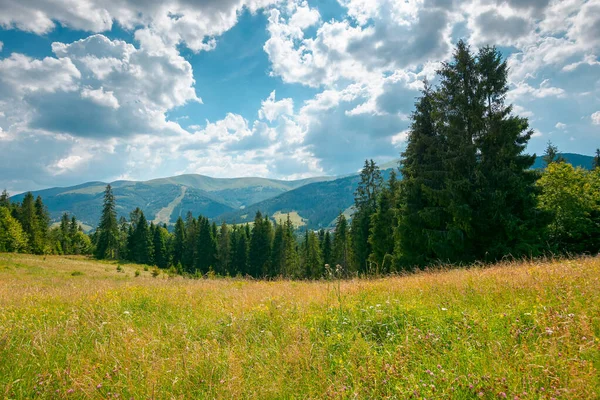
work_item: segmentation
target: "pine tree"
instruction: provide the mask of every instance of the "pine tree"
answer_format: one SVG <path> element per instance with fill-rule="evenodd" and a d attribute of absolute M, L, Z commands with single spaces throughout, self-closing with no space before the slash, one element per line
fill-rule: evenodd
<path fill-rule="evenodd" d="M 97 241 L 95 254 L 98 259 L 114 259 L 118 258 L 119 240 L 119 236 L 115 204 L 114 196 L 110 184 L 106 188 L 104 198 L 103 209 L 99 225 L 97 229 Z"/>
<path fill-rule="evenodd" d="M 333 242 L 333 263 L 342 267 L 345 271 L 349 272 L 351 271 L 350 266 L 351 255 L 350 237 L 348 229 L 347 221 L 343 213 L 340 213 L 337 220 Z"/>
<path fill-rule="evenodd" d="M 354 266 L 360 272 L 367 272 L 368 268 L 368 258 L 371 252 L 371 245 L 368 240 L 371 220 L 371 216 L 375 213 L 377 205 L 377 199 L 381 188 L 382 178 L 379 168 L 373 160 L 366 160 L 360 175 L 360 181 L 355 193 L 355 211 L 352 217 L 351 227 L 351 234 L 353 246 Z"/>
<path fill-rule="evenodd" d="M 248 241 L 247 230 L 244 228 L 239 228 L 234 231 L 235 240 L 232 240 L 232 274 L 238 274 L 243 276 L 249 274 L 248 269 Z"/>
<path fill-rule="evenodd" d="M 596 169 L 600 168 L 600 149 L 599 147 L 596 151 L 593 161 L 593 168 Z"/>
<path fill-rule="evenodd" d="M 196 267 L 202 274 L 206 274 L 212 268 L 214 270 L 216 264 L 217 246 L 215 239 L 214 239 L 211 225 L 207 218 L 200 216 L 198 219 L 198 227 L 199 227 L 197 243 L 197 252 Z"/>
<path fill-rule="evenodd" d="M 472 225 L 473 229 L 472 240 L 476 259 L 497 260 L 507 254 L 519 257 L 536 255 L 540 240 L 540 219 L 536 210 L 535 187 L 538 172 L 530 170 L 536 158 L 523 153 L 533 133 L 528 127 L 527 119 L 511 115 L 512 106 L 505 104 L 505 96 L 508 90 L 508 68 L 499 51 L 494 47 L 484 47 L 479 51 L 477 62 L 480 78 L 480 87 L 486 107 L 481 117 L 483 124 L 482 132 L 474 139 L 479 151 L 477 169 L 475 213 Z"/>
<path fill-rule="evenodd" d="M 50 217 L 47 208 L 43 203 L 41 196 L 38 195 L 35 201 L 36 222 L 38 225 L 38 232 L 40 233 L 41 247 L 39 253 L 44 253 L 48 252 L 48 236 L 50 225 Z"/>
<path fill-rule="evenodd" d="M 230 270 L 231 256 L 231 237 L 228 225 L 224 221 L 221 225 L 220 230 L 218 237 L 217 260 L 217 268 L 216 272 L 223 276 L 228 274 Z"/>
<path fill-rule="evenodd" d="M 182 218 L 178 216 L 175 226 L 173 244 L 173 258 L 172 263 L 176 266 L 180 264 L 183 265 L 183 259 L 185 244 L 185 226 Z"/>
<path fill-rule="evenodd" d="M 332 250 L 333 252 L 332 246 L 331 235 L 329 231 L 324 232 L 324 238 L 323 238 L 321 250 L 323 258 L 323 264 L 326 264 L 331 265 L 332 263 Z"/>
<path fill-rule="evenodd" d="M 165 269 L 169 266 L 169 256 L 167 248 L 167 244 L 169 235 L 168 231 L 164 227 L 156 226 L 154 230 L 153 237 L 154 263 L 158 268 Z"/>
<path fill-rule="evenodd" d="M 196 267 L 196 254 L 198 231 L 198 225 L 196 220 L 193 216 L 191 212 L 188 212 L 186 216 L 185 227 L 185 241 L 184 250 L 182 258 L 182 264 L 184 271 L 191 274 L 195 273 Z"/>
<path fill-rule="evenodd" d="M 307 231 L 302 246 L 302 252 L 305 277 L 311 279 L 317 279 L 323 276 L 324 272 L 324 265 L 317 237 L 313 231 Z"/>
<path fill-rule="evenodd" d="M 263 218 L 261 212 L 257 211 L 251 235 L 249 249 L 248 258 L 249 274 L 254 277 L 259 277 L 264 276 L 270 271 L 271 251 L 272 242 L 271 233 L 271 223 L 267 217 Z"/>
<path fill-rule="evenodd" d="M 285 275 L 285 261 L 284 238 L 284 230 L 283 225 L 280 221 L 275 227 L 271 256 L 271 274 L 268 276 L 272 277 L 278 275 Z"/>
<path fill-rule="evenodd" d="M 10 203 L 10 198 L 9 194 L 5 188 L 2 193 L 1 195 L 0 193 L 0 207 L 5 207 L 10 209 L 11 204 Z"/>
<path fill-rule="evenodd" d="M 132 245 L 131 249 L 132 253 L 132 260 L 137 263 L 142 264 L 151 265 L 153 260 L 153 233 L 146 220 L 144 213 L 140 210 L 137 216 L 139 218 L 135 224 L 132 240 Z"/>
<path fill-rule="evenodd" d="M 388 185 L 382 189 L 378 199 L 376 212 L 372 215 L 369 240 L 371 246 L 372 252 L 369 259 L 376 267 L 378 272 L 386 273 L 391 271 L 393 265 L 388 265 L 383 261 L 387 260 L 386 255 L 391 256 L 394 252 L 394 234 L 397 225 L 395 201 L 395 196 L 398 190 L 397 188 L 398 184 L 395 171 L 391 170 Z"/>
<path fill-rule="evenodd" d="M 63 254 L 72 254 L 71 242 L 70 227 L 70 221 L 69 217 L 67 213 L 63 213 L 59 227 L 60 236 L 59 237 L 60 244 Z"/>

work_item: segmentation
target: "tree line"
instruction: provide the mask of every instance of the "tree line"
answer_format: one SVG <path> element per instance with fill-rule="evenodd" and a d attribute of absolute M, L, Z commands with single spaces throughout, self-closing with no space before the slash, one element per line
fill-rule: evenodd
<path fill-rule="evenodd" d="M 508 67 L 495 47 L 484 47 L 474 54 L 462 40 L 456 47 L 451 61 L 444 63 L 437 73 L 437 86 L 426 83 L 414 109 L 407 143 L 398 171 L 392 170 L 386 182 L 374 160 L 365 160 L 350 219 L 340 212 L 333 230 L 307 231 L 299 235 L 290 219 L 275 221 L 257 211 L 253 224 L 237 225 L 217 224 L 202 216 L 179 217 L 171 231 L 163 224 L 149 223 L 141 209 L 132 210 L 128 219 L 117 219 L 115 199 L 109 184 L 106 188 L 101 219 L 96 231 L 88 238 L 66 214 L 57 228 L 48 228 L 49 220 L 41 199 L 28 194 L 21 204 L 10 204 L 6 195 L 0 204 L 0 251 L 54 252 L 63 254 L 92 252 L 99 259 L 115 259 L 156 266 L 190 276 L 211 274 L 265 278 L 319 279 L 330 270 L 342 271 L 348 275 L 366 275 L 398 272 L 440 263 L 465 264 L 477 261 L 494 261 L 509 257 L 519 258 L 553 254 L 599 253 L 600 247 L 600 149 L 596 153 L 593 171 L 575 168 L 559 156 L 558 150 L 550 141 L 543 157 L 547 167 L 542 171 L 532 170 L 535 156 L 524 153 L 532 134 L 527 119 L 514 115 L 512 106 L 506 103 Z"/>
<path fill-rule="evenodd" d="M 59 224 L 52 226 L 48 212 L 40 196 L 36 198 L 30 193 L 25 194 L 22 202 L 12 203 L 5 189 L 0 196 L 0 252 L 20 252 L 38 254 L 91 254 L 92 244 L 90 237 L 84 233 L 75 216 L 69 216 L 67 213 L 63 214 Z"/>

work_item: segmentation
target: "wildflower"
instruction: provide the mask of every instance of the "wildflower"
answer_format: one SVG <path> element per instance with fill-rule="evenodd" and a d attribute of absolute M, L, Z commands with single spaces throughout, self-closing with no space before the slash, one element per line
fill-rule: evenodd
<path fill-rule="evenodd" d="M 96 388 L 99 389 L 103 386 L 102 385 L 101 383 L 97 385 Z"/>
<path fill-rule="evenodd" d="M 548 335 L 550 335 L 554 333 L 555 332 L 551 329 L 547 327 L 545 331 Z"/>
<path fill-rule="evenodd" d="M 505 392 L 500 392 L 499 395 L 499 397 L 506 398 L 507 396 Z"/>
<path fill-rule="evenodd" d="M 68 395 L 69 394 L 74 392 L 74 389 L 71 388 L 67 390 Z"/>
<path fill-rule="evenodd" d="M 124 311 L 123 314 L 128 315 L 130 315 L 130 311 Z"/>

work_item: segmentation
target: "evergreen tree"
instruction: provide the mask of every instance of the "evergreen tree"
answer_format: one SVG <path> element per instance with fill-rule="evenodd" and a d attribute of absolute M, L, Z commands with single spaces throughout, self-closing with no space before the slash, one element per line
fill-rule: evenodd
<path fill-rule="evenodd" d="M 182 218 L 178 216 L 175 226 L 173 242 L 173 258 L 172 263 L 176 266 L 180 264 L 183 265 L 183 259 L 185 244 L 185 226 Z"/>
<path fill-rule="evenodd" d="M 115 259 L 118 257 L 119 241 L 119 236 L 114 197 L 110 183 L 106 188 L 104 195 L 103 209 L 99 225 L 97 231 L 96 257 L 100 259 Z"/>
<path fill-rule="evenodd" d="M 313 231 L 307 231 L 302 246 L 302 253 L 305 277 L 311 279 L 317 279 L 322 277 L 324 273 L 324 265 L 317 237 Z"/>
<path fill-rule="evenodd" d="M 199 227 L 197 243 L 197 252 L 196 267 L 202 274 L 206 274 L 211 268 L 214 270 L 216 262 L 217 246 L 210 223 L 208 219 L 201 216 L 198 219 L 198 227 Z"/>
<path fill-rule="evenodd" d="M 284 235 L 284 230 L 283 225 L 280 221 L 275 228 L 272 248 L 271 257 L 272 255 L 271 264 L 271 274 L 268 276 L 272 277 L 279 274 L 284 275 L 285 265 Z"/>
<path fill-rule="evenodd" d="M 347 221 L 343 213 L 340 213 L 337 220 L 333 242 L 333 264 L 340 265 L 348 272 L 352 271 L 349 269 L 351 257 L 351 252 L 350 237 L 348 229 Z"/>
<path fill-rule="evenodd" d="M 185 228 L 185 241 L 184 250 L 182 258 L 182 264 L 184 271 L 191 274 L 195 273 L 196 267 L 196 253 L 198 233 L 198 225 L 196 220 L 193 216 L 191 212 L 188 212 L 186 217 Z"/>
<path fill-rule="evenodd" d="M 378 199 L 376 212 L 372 215 L 369 242 L 371 246 L 372 252 L 369 259 L 376 267 L 378 272 L 390 272 L 393 266 L 384 264 L 387 255 L 391 256 L 394 252 L 394 233 L 396 229 L 396 218 L 395 195 L 398 189 L 398 184 L 395 171 L 392 169 L 387 187 L 383 188 Z"/>
<path fill-rule="evenodd" d="M 50 217 L 47 208 L 43 203 L 41 196 L 38 195 L 35 201 L 35 205 L 36 221 L 38 228 L 37 229 L 40 235 L 41 247 L 39 251 L 40 254 L 48 252 L 48 234 L 50 226 Z"/>
<path fill-rule="evenodd" d="M 367 262 L 371 251 L 371 245 L 369 242 L 369 234 L 371 219 L 376 210 L 377 204 L 377 200 L 381 186 L 382 178 L 379 168 L 373 160 L 366 160 L 360 175 L 360 181 L 355 193 L 355 211 L 352 217 L 351 227 L 351 234 L 353 246 L 354 266 L 360 272 L 367 272 L 368 268 Z"/>
<path fill-rule="evenodd" d="M 232 240 L 232 274 L 239 274 L 243 276 L 249 274 L 248 267 L 248 251 L 249 249 L 247 232 L 245 228 L 239 228 L 234 231 L 234 236 L 235 240 Z"/>
<path fill-rule="evenodd" d="M 442 165 L 445 172 L 444 186 L 437 196 L 439 204 L 444 204 L 449 217 L 443 227 L 441 241 L 438 245 L 437 258 L 444 261 L 457 262 L 471 261 L 473 257 L 472 243 L 474 215 L 474 203 L 478 200 L 474 194 L 477 160 L 477 149 L 474 141 L 484 130 L 482 116 L 485 109 L 482 92 L 479 86 L 479 75 L 476 60 L 469 48 L 463 41 L 459 41 L 451 62 L 444 63 L 438 73 L 440 77 L 440 87 L 436 94 L 436 105 L 441 111 L 441 120 L 436 125 L 443 137 L 445 144 Z"/>
<path fill-rule="evenodd" d="M 333 261 L 332 262 L 332 257 L 333 251 L 332 246 L 331 235 L 329 231 L 324 232 L 324 238 L 323 238 L 321 250 L 323 259 L 323 264 L 326 264 L 331 265 Z"/>
<path fill-rule="evenodd" d="M 0 193 L 0 207 L 5 207 L 8 209 L 10 209 L 11 204 L 10 203 L 10 198 L 9 194 L 5 188 L 2 193 L 1 195 Z"/>
<path fill-rule="evenodd" d="M 43 251 L 43 242 L 41 233 L 39 230 L 39 224 L 37 220 L 37 216 L 35 206 L 35 201 L 31 192 L 26 193 L 18 210 L 18 219 L 27 239 L 28 245 L 28 250 L 35 254 L 41 254 Z"/>
<path fill-rule="evenodd" d="M 138 218 L 133 231 L 131 251 L 132 251 L 132 260 L 137 263 L 142 264 L 151 265 L 153 260 L 153 233 L 146 220 L 144 213 L 140 209 L 139 213 L 136 213 L 136 217 Z"/>
<path fill-rule="evenodd" d="M 59 238 L 60 244 L 63 254 L 72 254 L 71 242 L 70 225 L 70 221 L 69 217 L 67 213 L 63 213 L 60 223 L 59 228 L 59 234 L 60 232 Z"/>
<path fill-rule="evenodd" d="M 474 139 L 479 151 L 477 169 L 475 215 L 472 225 L 473 229 L 472 240 L 476 259 L 497 260 L 507 254 L 517 256 L 536 254 L 540 241 L 541 219 L 536 211 L 535 186 L 538 172 L 530 170 L 536 158 L 523 153 L 533 133 L 528 127 L 527 119 L 511 115 L 512 106 L 505 104 L 505 96 L 508 90 L 508 68 L 499 51 L 494 47 L 485 47 L 480 50 L 477 60 L 480 79 L 480 87 L 486 107 L 482 117 L 484 130 Z"/>
<path fill-rule="evenodd" d="M 220 230 L 218 237 L 217 260 L 217 268 L 216 272 L 222 275 L 226 275 L 230 272 L 231 254 L 231 237 L 229 227 L 224 221 L 221 225 Z"/>
<path fill-rule="evenodd" d="M 593 168 L 596 169 L 600 168 L 600 149 L 599 147 L 596 151 L 593 161 Z"/>
<path fill-rule="evenodd" d="M 255 278 L 267 275 L 270 271 L 271 251 L 272 240 L 271 235 L 271 223 L 267 217 L 263 218 L 261 212 L 257 211 L 251 235 L 250 241 L 248 258 L 249 274 Z"/>
<path fill-rule="evenodd" d="M 158 226 L 156 226 L 154 230 L 153 237 L 154 263 L 158 268 L 165 269 L 169 266 L 169 255 L 167 246 L 169 234 L 165 228 Z"/>

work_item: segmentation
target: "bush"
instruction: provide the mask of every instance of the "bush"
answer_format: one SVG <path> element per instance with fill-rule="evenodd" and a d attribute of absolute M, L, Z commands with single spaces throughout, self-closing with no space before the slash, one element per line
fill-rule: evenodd
<path fill-rule="evenodd" d="M 156 267 L 154 267 L 152 271 L 152 277 L 156 278 L 157 277 L 160 275 L 160 270 Z"/>
<path fill-rule="evenodd" d="M 141 274 L 139 270 L 136 270 L 134 274 L 136 278 L 137 277 L 141 275 L 139 274 Z"/>
<path fill-rule="evenodd" d="M 85 275 L 82 272 L 78 271 L 73 271 L 71 274 L 71 276 L 80 276 Z"/>

